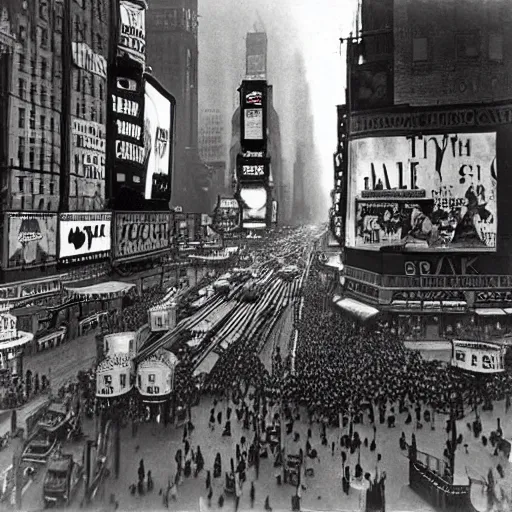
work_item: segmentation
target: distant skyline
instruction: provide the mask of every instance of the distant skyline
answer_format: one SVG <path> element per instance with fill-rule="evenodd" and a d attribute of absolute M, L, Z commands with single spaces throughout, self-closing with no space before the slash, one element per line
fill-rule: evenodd
<path fill-rule="evenodd" d="M 336 122 L 336 105 L 343 103 L 345 95 L 345 69 L 344 46 L 340 55 L 340 37 L 346 37 L 352 29 L 357 0 L 283 0 L 277 4 L 271 0 L 260 0 L 257 5 L 247 0 L 199 0 L 199 108 L 218 108 L 224 111 L 227 129 L 235 107 L 236 89 L 245 75 L 245 34 L 256 29 L 266 31 L 269 43 L 268 56 L 268 82 L 274 86 L 274 104 L 280 116 L 283 158 L 291 166 L 295 160 L 294 121 L 294 57 L 298 51 L 302 54 L 306 75 L 306 80 L 310 87 L 311 106 L 314 122 L 314 137 L 320 164 L 318 175 L 322 185 L 324 200 L 328 200 L 328 195 L 333 185 L 332 156 L 336 148 L 337 139 Z"/>

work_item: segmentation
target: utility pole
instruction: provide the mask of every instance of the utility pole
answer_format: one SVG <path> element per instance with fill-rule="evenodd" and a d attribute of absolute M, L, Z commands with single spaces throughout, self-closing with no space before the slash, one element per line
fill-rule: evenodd
<path fill-rule="evenodd" d="M 71 74 L 72 46 L 71 3 L 71 0 L 63 0 L 63 13 L 61 50 L 62 58 L 62 85 L 61 104 L 60 127 L 61 142 L 60 153 L 60 189 L 59 212 L 66 212 L 69 208 L 70 178 L 70 118 L 72 78 Z"/>

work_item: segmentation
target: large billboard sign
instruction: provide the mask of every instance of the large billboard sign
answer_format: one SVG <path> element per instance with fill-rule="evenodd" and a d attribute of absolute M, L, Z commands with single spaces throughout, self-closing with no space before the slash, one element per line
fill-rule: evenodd
<path fill-rule="evenodd" d="M 119 56 L 128 55 L 134 61 L 138 63 L 143 67 L 145 66 L 145 47 L 146 43 L 145 28 L 145 9 L 141 5 L 125 0 L 121 0 L 119 7 L 119 38 L 117 47 Z"/>
<path fill-rule="evenodd" d="M 269 159 L 265 158 L 245 158 L 238 154 L 237 161 L 237 179 L 240 183 L 249 182 L 267 182 L 270 174 L 269 163 Z"/>
<path fill-rule="evenodd" d="M 243 81 L 240 89 L 241 119 L 241 145 L 242 153 L 247 152 L 263 152 L 266 150 L 267 108 L 267 82 L 262 80 L 246 81 Z"/>
<path fill-rule="evenodd" d="M 255 33 L 248 33 L 246 37 L 246 77 L 249 79 L 266 79 L 267 55 L 267 38 L 266 33 L 260 32 Z"/>
<path fill-rule="evenodd" d="M 420 251 L 463 250 L 480 251 L 495 251 L 497 230 L 497 192 L 496 133 L 460 133 L 418 136 L 414 135 L 358 139 L 350 141 L 350 166 L 347 205 L 346 246 L 374 250 L 389 246 L 400 246 L 403 250 Z"/>
<path fill-rule="evenodd" d="M 114 233 L 113 256 L 114 260 L 119 261 L 156 253 L 168 250 L 170 243 L 171 233 L 169 212 L 115 212 L 115 224 Z"/>
<path fill-rule="evenodd" d="M 112 212 L 106 212 L 99 213 L 93 212 L 71 212 L 59 214 L 59 263 L 64 264 L 70 264 L 84 262 L 93 262 L 108 258 L 111 250 L 111 226 Z"/>
<path fill-rule="evenodd" d="M 504 372 L 505 368 L 504 360 L 507 347 L 501 345 L 476 341 L 470 341 L 452 340 L 452 353 L 451 366 L 470 372 L 482 374 L 491 374 Z"/>
<path fill-rule="evenodd" d="M 169 94 L 164 94 L 160 87 L 146 78 L 145 87 L 144 118 L 145 135 L 147 152 L 145 156 L 145 182 L 144 199 L 149 200 L 158 200 L 169 201 L 171 194 L 171 184 L 173 132 L 174 100 Z"/>
<path fill-rule="evenodd" d="M 57 214 L 51 213 L 27 212 L 6 212 L 5 217 L 5 233 L 4 238 L 7 244 L 7 251 L 4 252 L 5 258 L 3 265 L 4 269 L 26 268 L 35 267 L 55 263 L 57 251 Z"/>
<path fill-rule="evenodd" d="M 233 197 L 219 197 L 217 205 L 213 213 L 211 228 L 218 233 L 226 233 L 238 230 L 241 226 L 241 211 L 239 203 L 237 199 Z"/>
<path fill-rule="evenodd" d="M 269 194 L 266 188 L 262 185 L 258 184 L 252 185 L 242 185 L 238 190 L 238 194 L 242 208 L 242 228 L 247 229 L 263 229 L 267 227 L 267 219 L 269 216 Z"/>

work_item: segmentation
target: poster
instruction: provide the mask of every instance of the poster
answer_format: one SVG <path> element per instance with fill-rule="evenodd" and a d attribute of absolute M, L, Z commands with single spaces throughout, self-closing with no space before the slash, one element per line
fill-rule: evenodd
<path fill-rule="evenodd" d="M 59 215 L 59 261 L 64 264 L 88 261 L 92 262 L 107 258 L 109 255 L 111 247 L 111 223 L 112 213 L 108 212 L 102 213 L 86 212 L 63 213 Z"/>
<path fill-rule="evenodd" d="M 240 200 L 242 207 L 242 227 L 250 229 L 266 227 L 267 209 L 267 204 L 268 194 L 266 189 L 261 186 L 246 186 L 248 185 L 240 187 L 239 192 Z"/>
<path fill-rule="evenodd" d="M 263 109 L 259 108 L 260 109 L 244 109 L 244 136 L 246 140 L 263 140 Z"/>
<path fill-rule="evenodd" d="M 115 212 L 115 242 L 113 246 L 114 259 L 118 260 L 135 256 L 159 252 L 168 249 L 170 244 L 170 213 L 164 212 Z"/>
<path fill-rule="evenodd" d="M 57 248 L 56 244 L 57 238 L 57 214 L 49 213 L 9 212 L 5 214 L 6 216 L 6 237 L 8 241 L 8 252 L 5 264 L 5 267 L 9 269 L 31 267 L 36 267 L 56 262 L 56 256 Z"/>
<path fill-rule="evenodd" d="M 120 23 L 119 32 L 118 51 L 121 55 L 126 54 L 144 67 L 145 63 L 145 11 L 143 7 L 134 4 L 128 1 L 121 0 L 120 5 Z"/>
<path fill-rule="evenodd" d="M 494 133 L 457 133 L 440 135 L 385 137 L 358 139 L 350 142 L 351 155 L 347 204 L 347 223 L 346 242 L 348 247 L 377 248 L 388 245 L 400 245 L 406 250 L 425 250 L 429 251 L 469 249 L 473 251 L 494 251 L 496 247 L 497 221 L 497 190 L 496 137 Z M 357 202 L 362 199 L 396 204 L 369 219 L 363 217 L 369 206 Z M 395 232 L 391 240 L 386 236 L 382 242 L 378 236 L 370 236 L 368 232 L 397 230 L 400 224 L 400 236 Z M 372 228 L 368 230 L 363 227 L 371 224 Z M 366 236 L 361 236 L 361 225 Z M 409 203 L 418 203 L 412 209 Z M 404 222 L 404 213 L 410 218 Z"/>
<path fill-rule="evenodd" d="M 145 126 L 144 133 L 147 150 L 145 157 L 146 178 L 145 185 L 145 199 L 161 199 L 169 201 L 170 197 L 170 169 L 171 147 L 172 121 L 171 102 L 150 83 L 146 81 L 145 86 Z"/>

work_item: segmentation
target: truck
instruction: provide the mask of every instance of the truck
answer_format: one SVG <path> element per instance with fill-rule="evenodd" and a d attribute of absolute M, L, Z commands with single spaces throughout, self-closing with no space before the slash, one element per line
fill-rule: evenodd
<path fill-rule="evenodd" d="M 43 485 L 43 495 L 45 507 L 63 505 L 67 507 L 70 503 L 78 488 L 84 476 L 83 466 L 75 461 L 72 454 L 66 454 L 57 452 L 50 457 Z"/>

